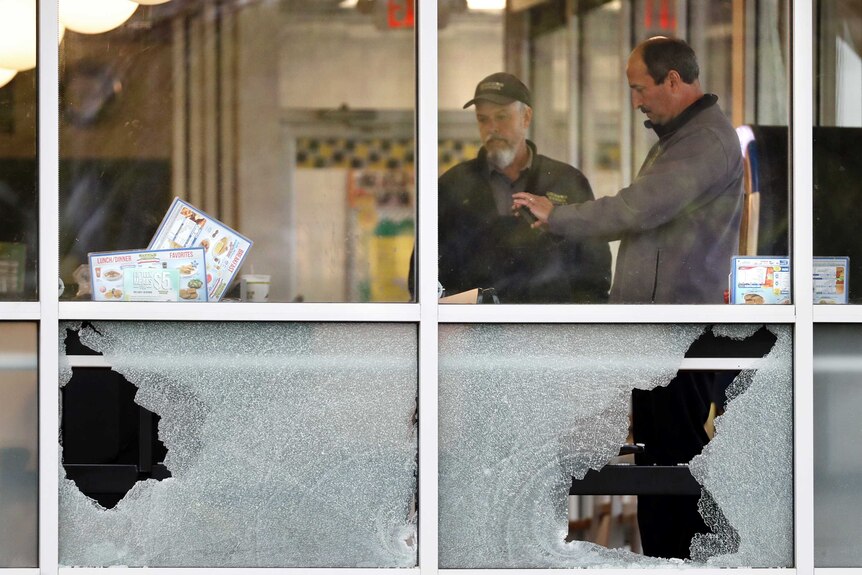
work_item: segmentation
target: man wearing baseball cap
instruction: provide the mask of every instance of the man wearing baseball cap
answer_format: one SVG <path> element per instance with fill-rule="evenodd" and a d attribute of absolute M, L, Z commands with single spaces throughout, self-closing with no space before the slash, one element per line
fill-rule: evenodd
<path fill-rule="evenodd" d="M 439 280 L 448 295 L 476 288 L 494 288 L 501 303 L 593 303 L 606 301 L 610 283 L 610 252 L 606 241 L 573 241 L 531 227 L 526 218 L 514 217 L 511 211 L 514 193 L 527 191 L 546 198 L 556 206 L 593 200 L 593 194 L 586 178 L 574 167 L 538 154 L 535 144 L 526 139 L 533 113 L 530 89 L 514 75 L 500 72 L 482 79 L 464 108 L 474 106 L 482 147 L 477 158 L 465 161 L 448 170 L 439 180 Z"/>

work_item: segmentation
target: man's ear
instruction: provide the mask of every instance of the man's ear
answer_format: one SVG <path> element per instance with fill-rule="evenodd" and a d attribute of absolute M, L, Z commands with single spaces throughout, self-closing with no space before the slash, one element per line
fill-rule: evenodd
<path fill-rule="evenodd" d="M 530 106 L 524 105 L 524 111 L 523 115 L 524 119 L 524 127 L 527 128 L 530 126 L 532 117 L 532 109 Z"/>
<path fill-rule="evenodd" d="M 669 83 L 671 88 L 674 89 L 680 87 L 683 82 L 681 77 L 679 73 L 675 70 L 671 70 L 667 73 L 666 80 Z"/>

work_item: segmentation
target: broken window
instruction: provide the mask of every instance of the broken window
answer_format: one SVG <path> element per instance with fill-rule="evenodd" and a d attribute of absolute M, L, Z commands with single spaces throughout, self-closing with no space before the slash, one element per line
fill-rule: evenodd
<path fill-rule="evenodd" d="M 862 365 L 859 358 L 862 347 L 862 332 L 857 325 L 836 325 L 815 325 L 814 354 L 814 546 L 816 567 L 862 567 L 862 551 L 859 546 L 859 535 L 862 531 L 862 518 L 858 512 L 862 503 L 859 478 L 862 471 L 862 456 L 859 447 L 862 436 L 859 420 L 859 412 L 862 407 Z"/>
<path fill-rule="evenodd" d="M 546 568 L 686 564 L 695 567 L 785 567 L 793 565 L 792 398 L 792 338 L 788 326 L 618 325 L 444 325 L 440 327 L 440 566 L 446 568 Z M 588 541 L 567 541 L 567 496 L 570 490 L 582 492 L 588 471 L 604 473 L 606 469 L 620 473 L 629 485 L 615 492 L 613 477 L 604 477 L 605 493 L 649 493 L 648 486 L 689 476 L 653 510 L 652 526 L 675 523 L 674 499 L 697 483 L 693 504 L 705 527 L 686 545 L 688 559 L 649 557 L 624 548 L 609 549 Z M 623 445 L 655 455 L 657 446 L 629 444 L 630 412 L 637 441 L 638 419 L 646 413 L 659 430 L 669 419 L 691 418 L 691 433 L 702 438 L 702 445 L 678 473 L 675 465 L 606 465 L 619 457 Z M 706 341 L 727 342 L 744 360 L 691 357 Z M 685 385 L 663 409 L 643 410 L 641 393 L 658 388 L 668 390 Z M 713 405 L 714 434 L 706 426 Z M 732 379 L 720 376 L 727 371 L 734 373 Z"/>
<path fill-rule="evenodd" d="M 37 551 L 38 529 L 38 411 L 37 388 L 37 331 L 35 323 L 0 322 L 0 568 L 36 567 L 38 563 Z"/>
<path fill-rule="evenodd" d="M 231 567 L 411 567 L 416 565 L 415 509 L 417 454 L 415 421 L 417 384 L 416 328 L 405 324 L 170 323 L 96 322 L 63 326 L 78 332 L 82 345 L 104 355 L 99 360 L 137 388 L 134 401 L 159 417 L 158 438 L 167 449 L 163 462 L 172 477 L 137 481 L 112 509 L 106 509 L 65 476 L 60 479 L 60 564 L 72 566 Z M 77 366 L 92 360 L 61 355 L 61 385 L 69 385 Z"/>
<path fill-rule="evenodd" d="M 137 481 L 161 480 L 171 476 L 164 463 L 167 449 L 158 438 L 159 416 L 133 401 L 138 389 L 119 373 L 108 367 L 79 367 L 74 368 L 72 377 L 62 390 L 61 422 L 63 453 L 63 465 L 67 478 L 73 481 L 83 493 L 106 508 L 114 508 Z M 79 331 L 68 329 L 65 343 L 67 355 L 79 355 L 85 358 L 101 355 L 80 343 Z"/>

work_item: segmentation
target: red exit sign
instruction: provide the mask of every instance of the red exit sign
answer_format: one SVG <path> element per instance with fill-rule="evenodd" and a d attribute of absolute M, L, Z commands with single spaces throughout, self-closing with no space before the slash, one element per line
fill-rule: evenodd
<path fill-rule="evenodd" d="M 387 24 L 388 28 L 396 29 L 405 28 L 413 28 L 415 24 L 414 4 L 412 0 L 386 0 L 387 4 Z"/>

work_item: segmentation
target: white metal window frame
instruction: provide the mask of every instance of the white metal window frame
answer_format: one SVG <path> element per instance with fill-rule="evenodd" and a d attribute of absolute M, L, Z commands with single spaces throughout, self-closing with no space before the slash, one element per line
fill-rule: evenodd
<path fill-rule="evenodd" d="M 412 573 L 427 575 L 438 572 L 437 478 L 438 352 L 438 327 L 440 323 L 775 323 L 794 325 L 794 422 L 795 566 L 780 572 L 862 575 L 862 569 L 814 569 L 813 434 L 813 331 L 815 323 L 862 323 L 862 306 L 813 306 L 812 301 L 812 212 L 813 42 L 813 0 L 792 0 L 792 78 L 793 286 L 794 306 L 437 306 L 437 0 L 417 1 L 417 141 L 419 304 L 160 304 L 60 302 L 57 294 L 59 218 L 59 50 L 57 42 L 39 42 L 38 94 L 39 270 L 39 302 L 0 303 L 0 319 L 39 323 L 39 565 L 37 569 L 0 569 L 0 575 L 68 574 L 79 575 L 103 574 L 106 569 L 58 568 L 58 385 L 59 321 L 88 319 L 158 321 L 339 321 L 405 322 L 419 325 L 419 400 L 421 412 L 419 435 L 419 567 L 411 569 L 282 569 L 110 568 L 110 573 L 198 575 L 228 573 L 249 573 L 257 575 Z M 58 37 L 58 1 L 39 0 L 39 38 Z M 604 575 L 675 573 L 680 569 L 583 569 L 571 572 L 597 571 Z M 497 570 L 451 570 L 440 571 L 460 575 L 499 574 Z M 718 575 L 726 570 L 690 569 L 702 575 Z M 541 569 L 528 572 L 557 575 L 568 570 Z M 738 569 L 733 572 L 754 573 L 758 569 Z"/>

